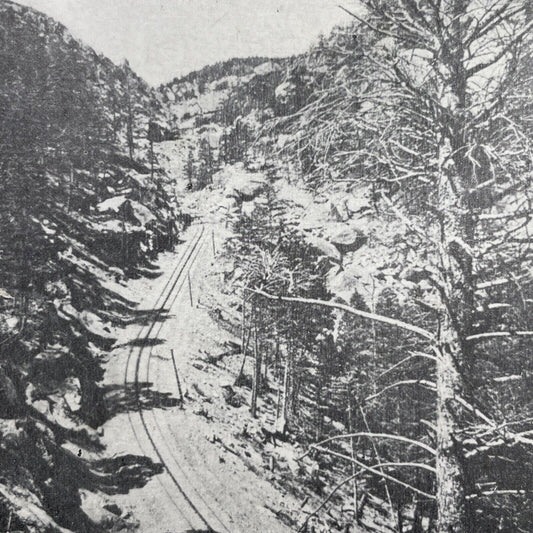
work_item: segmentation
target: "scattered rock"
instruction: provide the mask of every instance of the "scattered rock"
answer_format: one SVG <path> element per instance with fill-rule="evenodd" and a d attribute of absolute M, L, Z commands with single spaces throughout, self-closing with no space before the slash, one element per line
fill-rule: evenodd
<path fill-rule="evenodd" d="M 356 251 L 367 242 L 368 236 L 362 233 L 360 229 L 343 224 L 329 231 L 329 241 L 343 254 Z"/>
<path fill-rule="evenodd" d="M 117 516 L 119 516 L 122 514 L 122 510 L 116 504 L 112 503 L 111 503 L 103 506 L 104 509 L 108 511 Z"/>
<path fill-rule="evenodd" d="M 242 395 L 234 390 L 232 386 L 228 385 L 223 387 L 223 395 L 225 400 L 227 404 L 233 407 L 238 408 L 245 404 L 246 401 Z"/>

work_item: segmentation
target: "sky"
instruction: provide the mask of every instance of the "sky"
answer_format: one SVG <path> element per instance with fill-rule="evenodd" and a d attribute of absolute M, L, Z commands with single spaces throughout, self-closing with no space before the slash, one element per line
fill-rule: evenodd
<path fill-rule="evenodd" d="M 338 0 L 14 0 L 43 12 L 64 24 L 74 36 L 116 62 L 122 62 L 126 57 L 134 70 L 151 84 L 157 85 L 212 63 L 233 57 L 259 56 L 280 57 L 305 51 L 317 38 L 320 33 L 327 34 L 335 24 L 348 22 L 349 16 L 338 7 Z M 346 6 L 350 8 L 355 0 L 346 0 Z"/>

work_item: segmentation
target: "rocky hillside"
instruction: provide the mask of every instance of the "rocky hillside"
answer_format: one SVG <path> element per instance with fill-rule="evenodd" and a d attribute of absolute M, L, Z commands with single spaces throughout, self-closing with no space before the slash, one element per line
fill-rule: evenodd
<path fill-rule="evenodd" d="M 304 489 L 287 484 L 312 508 L 321 508 L 319 532 L 376 527 L 368 522 L 365 493 L 379 497 L 398 531 L 436 531 L 435 491 L 444 486 L 431 462 L 440 453 L 437 426 L 446 425 L 436 407 L 442 346 L 435 342 L 447 323 L 464 342 L 471 373 L 451 417 L 457 425 L 455 459 L 466 470 L 469 512 L 476 517 L 472 531 L 529 531 L 532 517 L 523 508 L 531 489 L 531 444 L 520 439 L 530 433 L 531 394 L 526 392 L 531 360 L 526 338 L 530 335 L 531 255 L 530 234 L 531 98 L 526 75 L 532 71 L 527 51 L 509 74 L 517 83 L 500 87 L 507 99 L 478 89 L 480 80 L 471 80 L 469 98 L 488 109 L 475 118 L 489 117 L 496 106 L 502 114 L 475 127 L 456 116 L 472 137 L 468 159 L 457 164 L 467 175 L 468 230 L 454 242 L 450 211 L 439 191 L 438 138 L 448 125 L 433 105 L 433 85 L 439 86 L 439 74 L 428 61 L 422 77 L 410 61 L 412 41 L 394 42 L 360 24 L 338 29 L 301 56 L 281 62 L 265 61 L 245 76 L 230 77 L 221 90 L 214 80 L 201 94 L 194 89 L 182 93 L 174 106 L 182 120 L 180 141 L 162 145 L 164 156 L 177 164 L 188 209 L 224 226 L 225 244 L 218 266 L 221 284 L 208 280 L 205 296 L 220 323 L 242 339 L 242 366 L 232 360 L 236 372 L 235 391 L 249 399 L 251 412 L 270 433 L 305 443 L 321 442 L 311 456 L 317 461 Z M 521 434 L 497 442 L 479 429 L 483 424 L 521 427 Z M 470 309 L 466 322 L 461 310 L 466 298 L 456 296 L 469 287 Z M 400 16 L 393 12 L 385 23 L 377 9 L 377 27 Z M 509 286 L 510 279 L 525 280 L 519 290 Z M 381 475 L 371 464 L 392 469 Z M 489 452 L 493 446 L 503 454 L 498 459 Z M 440 500 L 440 515 L 445 514 L 445 500 Z M 518 142 L 516 160 L 510 148 Z M 350 474 L 359 480 L 350 486 Z"/>
<path fill-rule="evenodd" d="M 79 487 L 94 488 L 114 482 L 112 465 L 92 465 L 67 451 L 70 442 L 98 449 L 97 427 L 107 416 L 99 381 L 102 377 L 101 360 L 114 341 L 113 326 L 128 317 L 132 306 L 115 295 L 108 284 L 153 272 L 151 261 L 158 252 L 172 248 L 179 232 L 178 210 L 169 178 L 162 171 L 153 154 L 153 143 L 165 138 L 166 112 L 159 95 L 125 65 L 117 66 L 73 38 L 64 26 L 33 10 L 5 0 L 0 1 L 0 331 L 0 525 L 0 529 L 41 532 L 72 528 L 79 531 L 93 531 L 97 526 L 81 513 Z"/>

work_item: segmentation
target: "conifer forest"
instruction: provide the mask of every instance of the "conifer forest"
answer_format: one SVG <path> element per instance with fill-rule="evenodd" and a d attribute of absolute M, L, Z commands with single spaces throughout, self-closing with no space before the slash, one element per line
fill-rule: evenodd
<path fill-rule="evenodd" d="M 533 529 L 533 6 L 532 0 L 351 0 L 339 7 L 348 22 L 318 36 L 306 51 L 285 57 L 232 57 L 155 86 L 145 81 L 127 61 L 116 63 L 71 35 L 64 25 L 38 10 L 6 0 L 0 0 L 0 532 L 12 533 L 207 533 L 532 533 Z"/>

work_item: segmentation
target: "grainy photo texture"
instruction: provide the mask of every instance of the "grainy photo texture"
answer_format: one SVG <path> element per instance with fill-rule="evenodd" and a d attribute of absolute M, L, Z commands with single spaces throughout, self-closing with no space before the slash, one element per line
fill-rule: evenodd
<path fill-rule="evenodd" d="M 0 0 L 0 533 L 529 533 L 533 532 L 533 254 L 533 2 L 529 0 L 345 0 L 135 0 Z"/>

